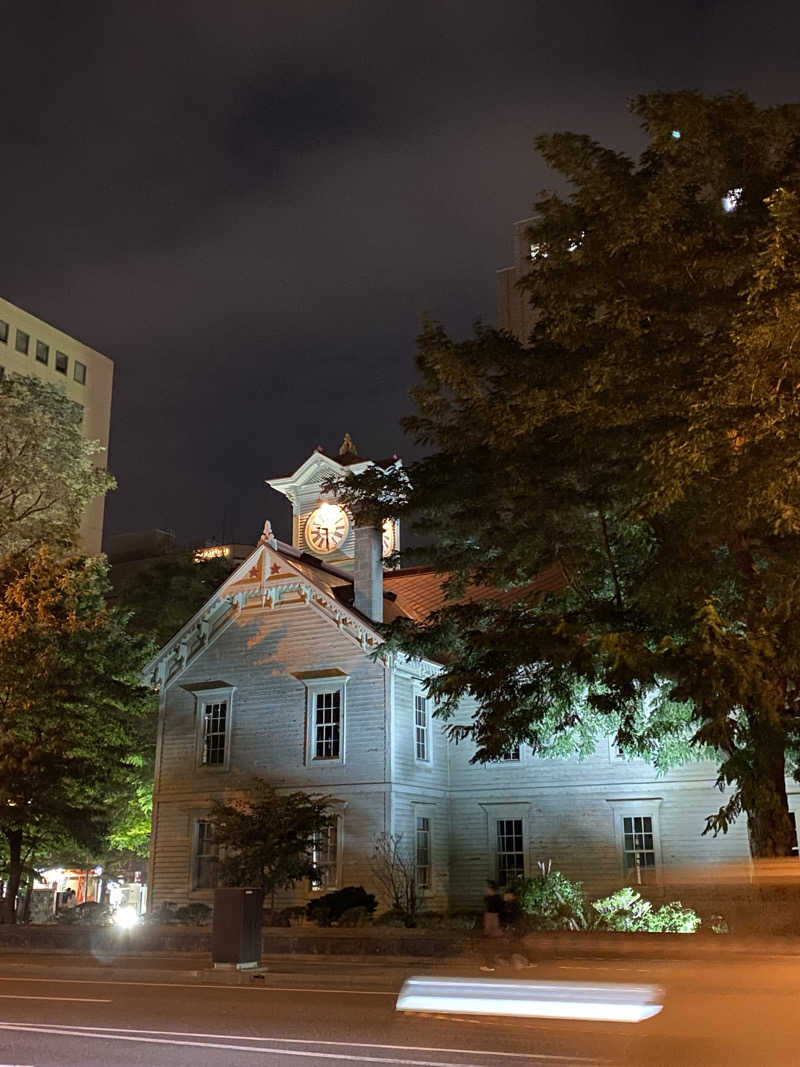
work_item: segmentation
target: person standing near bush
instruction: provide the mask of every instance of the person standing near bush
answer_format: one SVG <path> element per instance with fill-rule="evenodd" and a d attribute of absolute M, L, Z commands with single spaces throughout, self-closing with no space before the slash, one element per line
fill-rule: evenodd
<path fill-rule="evenodd" d="M 502 924 L 507 934 L 519 934 L 523 917 L 522 908 L 516 893 L 513 889 L 507 889 L 504 895 L 502 906 Z"/>
<path fill-rule="evenodd" d="M 502 937 L 501 921 L 503 913 L 503 902 L 495 882 L 488 881 L 484 907 L 483 924 L 484 936 L 493 940 Z M 494 950 L 487 946 L 484 955 L 484 962 L 480 969 L 484 971 L 495 971 Z"/>

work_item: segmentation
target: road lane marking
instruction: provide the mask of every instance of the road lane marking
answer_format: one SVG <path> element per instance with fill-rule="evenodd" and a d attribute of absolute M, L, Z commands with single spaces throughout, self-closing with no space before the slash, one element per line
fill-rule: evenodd
<path fill-rule="evenodd" d="M 74 1036 L 75 1032 L 90 1031 L 97 1034 L 136 1035 L 161 1036 L 172 1038 L 211 1038 L 219 1040 L 245 1040 L 264 1042 L 282 1042 L 289 1044 L 319 1045 L 328 1047 L 363 1048 L 410 1052 L 429 1052 L 455 1054 L 468 1054 L 480 1056 L 498 1056 L 507 1058 L 530 1059 L 532 1054 L 528 1052 L 523 1053 L 494 1050 L 455 1048 L 432 1046 L 414 1046 L 360 1042 L 356 1041 L 338 1041 L 288 1038 L 283 1036 L 275 1037 L 259 1037 L 252 1035 L 226 1034 L 198 1032 L 182 1032 L 114 1027 L 87 1026 L 75 1024 L 47 1023 L 48 1026 L 61 1028 Z M 533 1054 L 537 1059 L 550 1061 L 589 1062 L 574 1057 L 551 1054 Z"/>
<path fill-rule="evenodd" d="M 75 1003 L 111 1003 L 110 998 L 86 998 L 68 997 L 48 996 L 42 995 L 0 994 L 0 999 L 38 1000 L 49 1001 L 59 1001 Z"/>
<path fill-rule="evenodd" d="M 379 991 L 373 990 L 278 986 L 267 986 L 260 983 L 248 986 L 228 985 L 212 982 L 184 983 L 131 981 L 111 979 L 61 979 L 37 977 L 12 977 L 0 976 L 0 982 L 32 982 L 54 984 L 115 985 L 166 988 L 201 989 L 259 992 L 269 991 L 276 992 L 311 993 L 328 993 L 350 995 L 396 997 L 398 991 Z"/>
<path fill-rule="evenodd" d="M 77 1029 L 71 1030 L 63 1028 L 20 1024 L 0 1023 L 0 1031 L 41 1033 L 65 1037 L 91 1038 L 101 1040 L 115 1040 L 142 1043 L 223 1050 L 258 1052 L 265 1056 L 286 1056 L 366 1063 L 390 1064 L 402 1067 L 485 1067 L 485 1064 L 471 1064 L 465 1062 L 418 1060 L 370 1056 L 280 1048 L 267 1049 L 253 1046 L 183 1040 L 103 1033 Z M 598 1064 L 598 1060 L 581 1060 L 573 1058 L 572 1063 Z M 532 1060 L 542 1058 L 536 1054 L 531 1054 L 527 1057 Z"/>

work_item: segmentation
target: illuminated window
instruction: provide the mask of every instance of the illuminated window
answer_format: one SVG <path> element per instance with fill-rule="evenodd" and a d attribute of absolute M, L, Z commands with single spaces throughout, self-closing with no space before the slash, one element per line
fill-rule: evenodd
<path fill-rule="evenodd" d="M 415 830 L 415 873 L 416 883 L 419 888 L 430 888 L 432 867 L 431 856 L 431 829 L 429 816 L 417 816 Z"/>
<path fill-rule="evenodd" d="M 314 704 L 314 739 L 313 758 L 317 760 L 340 759 L 341 722 L 341 689 L 316 692 Z"/>
<path fill-rule="evenodd" d="M 55 358 L 55 370 L 66 375 L 68 367 L 68 359 L 67 355 L 60 351 L 56 351 Z"/>
<path fill-rule="evenodd" d="M 416 760 L 426 762 L 430 760 L 430 750 L 428 702 L 422 694 L 415 694 L 415 754 Z"/>
<path fill-rule="evenodd" d="M 655 838 L 653 824 L 653 818 L 649 816 L 633 816 L 623 816 L 622 822 L 623 834 L 623 865 L 626 870 L 642 870 L 656 867 Z"/>
<path fill-rule="evenodd" d="M 38 362 L 47 365 L 49 361 L 49 346 L 40 340 L 37 339 L 35 349 L 35 357 Z"/>
<path fill-rule="evenodd" d="M 330 826 L 314 835 L 312 853 L 312 861 L 317 872 L 311 882 L 313 889 L 318 890 L 335 888 L 338 884 L 339 828 L 337 819 Z"/>
<path fill-rule="evenodd" d="M 498 819 L 496 824 L 497 840 L 497 881 L 500 886 L 508 885 L 524 876 L 523 819 Z"/>
<path fill-rule="evenodd" d="M 30 338 L 26 332 L 16 329 L 15 346 L 16 351 L 28 355 Z"/>
<path fill-rule="evenodd" d="M 7 322 L 0 320 L 0 342 L 4 343 L 8 343 L 9 330 L 9 326 Z"/>
<path fill-rule="evenodd" d="M 192 865 L 193 871 L 192 884 L 194 889 L 208 889 L 215 888 L 218 883 L 218 871 L 219 847 L 217 843 L 214 824 L 210 821 L 205 819 L 198 819 L 195 824 L 193 859 Z"/>
<path fill-rule="evenodd" d="M 205 703 L 202 707 L 202 739 L 201 762 L 203 766 L 221 766 L 225 765 L 227 734 L 228 708 L 227 701 Z"/>
<path fill-rule="evenodd" d="M 85 385 L 86 380 L 86 366 L 79 361 L 75 360 L 73 367 L 73 379 L 79 384 Z"/>

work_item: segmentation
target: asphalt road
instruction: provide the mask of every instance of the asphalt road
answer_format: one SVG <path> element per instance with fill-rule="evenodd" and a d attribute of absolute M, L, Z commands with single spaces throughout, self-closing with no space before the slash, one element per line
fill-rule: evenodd
<path fill-rule="evenodd" d="M 689 961 L 634 963 L 582 960 L 542 963 L 524 976 L 560 981 L 657 983 L 665 989 L 663 1013 L 641 1024 L 617 1024 L 399 1015 L 394 1009 L 399 977 L 387 972 L 382 989 L 376 979 L 360 988 L 356 980 L 315 984 L 315 968 L 322 977 L 325 961 L 292 977 L 284 974 L 259 986 L 229 987 L 175 982 L 110 981 L 100 975 L 79 979 L 58 977 L 59 957 L 52 958 L 52 975 L 36 978 L 5 974 L 0 959 L 0 1067 L 66 1067 L 73 1064 L 101 1067 L 339 1067 L 378 1064 L 412 1067 L 563 1067 L 602 1064 L 725 1067 L 800 1064 L 797 1024 L 800 1019 L 800 958 L 755 959 L 702 964 Z"/>

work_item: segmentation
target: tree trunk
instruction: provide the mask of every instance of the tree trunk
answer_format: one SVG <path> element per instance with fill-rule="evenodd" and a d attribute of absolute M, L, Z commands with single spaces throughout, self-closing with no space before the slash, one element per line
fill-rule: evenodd
<path fill-rule="evenodd" d="M 5 892 L 0 904 L 0 922 L 14 924 L 16 920 L 16 899 L 19 889 L 22 872 L 22 829 L 5 830 L 5 835 L 9 848 L 9 873 L 5 888 Z"/>
<path fill-rule="evenodd" d="M 797 838 L 789 810 L 785 784 L 785 736 L 783 732 L 760 722 L 753 731 L 754 753 L 751 768 L 751 780 L 747 785 L 741 782 L 743 805 L 747 813 L 750 852 L 753 859 L 784 857 L 792 856 L 792 849 L 797 846 Z"/>

